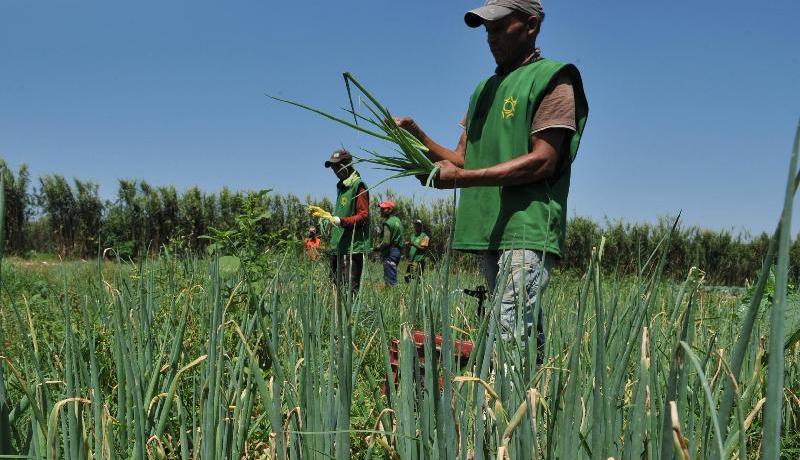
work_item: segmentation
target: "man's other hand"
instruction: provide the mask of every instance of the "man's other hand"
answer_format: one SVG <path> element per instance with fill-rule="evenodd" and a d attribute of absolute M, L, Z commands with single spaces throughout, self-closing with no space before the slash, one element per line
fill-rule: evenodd
<path fill-rule="evenodd" d="M 459 180 L 461 177 L 464 170 L 455 165 L 451 162 L 447 160 L 442 160 L 434 164 L 440 169 L 435 180 L 435 187 L 439 189 L 452 189 L 465 184 L 459 184 Z"/>
<path fill-rule="evenodd" d="M 442 160 L 434 164 L 439 168 L 433 180 L 431 182 L 431 186 L 438 189 L 451 189 L 466 185 L 459 181 L 464 170 L 455 165 L 451 162 L 447 160 Z M 427 175 L 415 175 L 422 185 L 426 185 L 428 179 Z"/>

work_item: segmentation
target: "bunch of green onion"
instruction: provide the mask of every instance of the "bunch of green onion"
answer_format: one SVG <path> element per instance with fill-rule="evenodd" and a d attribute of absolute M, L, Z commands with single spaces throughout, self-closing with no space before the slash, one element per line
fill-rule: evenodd
<path fill-rule="evenodd" d="M 428 149 L 414 136 L 395 122 L 390 112 L 359 82 L 349 72 L 343 73 L 351 109 L 343 109 L 354 117 L 352 122 L 304 104 L 293 101 L 272 96 L 270 98 L 308 110 L 361 132 L 395 144 L 394 154 L 383 155 L 371 150 L 364 149 L 371 156 L 363 158 L 357 157 L 358 162 L 371 164 L 382 170 L 389 171 L 395 173 L 375 185 L 397 178 L 411 176 L 427 176 L 426 186 L 431 184 L 440 169 L 427 156 Z M 355 108 L 351 88 L 351 82 L 365 98 L 359 97 L 359 106 L 364 108 L 370 113 L 366 114 L 358 113 Z"/>

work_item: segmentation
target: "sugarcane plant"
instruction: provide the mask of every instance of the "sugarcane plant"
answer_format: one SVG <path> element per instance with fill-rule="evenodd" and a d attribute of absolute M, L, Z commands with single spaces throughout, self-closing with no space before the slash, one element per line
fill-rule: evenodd
<path fill-rule="evenodd" d="M 363 133 L 394 144 L 393 154 L 381 154 L 371 149 L 363 149 L 370 156 L 362 157 L 354 156 L 358 162 L 370 164 L 381 170 L 389 171 L 393 174 L 379 182 L 376 186 L 393 179 L 411 176 L 427 176 L 426 187 L 432 183 L 440 169 L 427 156 L 428 149 L 412 134 L 397 124 L 388 109 L 383 105 L 357 80 L 347 71 L 343 76 L 347 91 L 350 109 L 342 109 L 354 117 L 352 122 L 319 109 L 294 101 L 273 96 L 268 96 L 272 99 L 311 111 Z M 351 84 L 360 92 L 358 99 L 358 107 L 367 111 L 357 111 Z"/>

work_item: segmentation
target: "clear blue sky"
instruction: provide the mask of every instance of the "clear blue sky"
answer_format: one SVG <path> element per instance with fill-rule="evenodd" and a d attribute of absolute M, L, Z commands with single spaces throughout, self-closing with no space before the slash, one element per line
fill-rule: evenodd
<path fill-rule="evenodd" d="M 329 2 L 205 1 L 130 2 L 1 0 L 0 7 L 0 155 L 13 167 L 27 162 L 34 177 L 50 172 L 97 181 L 105 198 L 115 194 L 117 178 L 140 178 L 156 185 L 173 184 L 182 189 L 195 184 L 206 190 L 271 188 L 296 194 L 331 195 L 335 178 L 320 165 L 332 149 L 342 144 L 353 150 L 375 143 L 317 116 L 267 99 L 265 93 L 277 94 L 335 111 L 347 101 L 340 73 L 350 70 L 396 114 L 413 115 L 427 132 L 444 144 L 454 144 L 459 134 L 459 122 L 475 83 L 495 68 L 481 29 L 468 29 L 462 21 L 464 11 L 480 2 L 414 0 L 402 2 L 367 0 Z M 772 229 L 777 221 L 786 179 L 789 153 L 800 111 L 800 1 L 669 1 L 545 1 L 547 16 L 538 42 L 545 56 L 576 63 L 583 74 L 591 115 L 574 169 L 569 214 L 643 222 L 683 209 L 685 224 L 758 232 Z M 391 183 L 392 189 L 420 197 L 447 196 L 440 192 L 422 190 L 413 179 Z M 383 174 L 369 169 L 363 173 L 374 184 Z"/>

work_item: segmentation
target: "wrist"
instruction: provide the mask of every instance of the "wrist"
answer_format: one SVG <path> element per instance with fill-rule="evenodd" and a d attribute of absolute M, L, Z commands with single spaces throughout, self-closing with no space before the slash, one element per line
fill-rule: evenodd
<path fill-rule="evenodd" d="M 429 148 L 429 146 L 431 142 L 431 140 L 425 132 L 418 128 L 414 134 L 416 138 L 424 145 Z"/>
<path fill-rule="evenodd" d="M 455 175 L 455 184 L 460 188 L 465 188 L 470 187 L 476 185 L 476 178 L 480 177 L 479 173 L 484 170 L 481 169 L 477 170 L 468 170 L 461 168 L 457 168 Z"/>
<path fill-rule="evenodd" d="M 428 136 L 419 126 L 415 124 L 414 126 L 410 127 L 409 132 L 413 136 L 423 145 L 427 148 L 430 149 L 431 140 Z"/>

